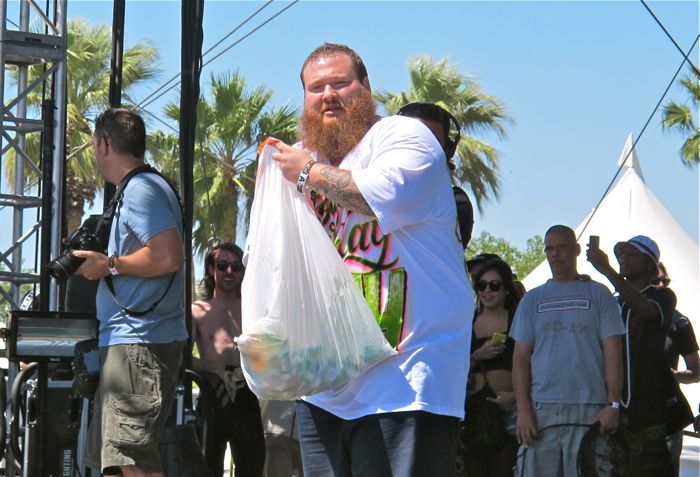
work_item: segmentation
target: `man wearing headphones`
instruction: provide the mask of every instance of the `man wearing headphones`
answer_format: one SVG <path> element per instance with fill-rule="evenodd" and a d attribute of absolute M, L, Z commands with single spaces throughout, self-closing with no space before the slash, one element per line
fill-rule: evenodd
<path fill-rule="evenodd" d="M 449 170 L 454 172 L 455 166 L 452 160 L 461 139 L 459 123 L 454 116 L 437 104 L 421 102 L 412 102 L 401 107 L 397 114 L 418 119 L 432 131 L 442 147 L 446 157 Z M 457 208 L 458 229 L 460 240 L 465 251 L 471 238 L 474 221 L 472 204 L 466 192 L 457 186 L 453 186 L 453 191 Z"/>

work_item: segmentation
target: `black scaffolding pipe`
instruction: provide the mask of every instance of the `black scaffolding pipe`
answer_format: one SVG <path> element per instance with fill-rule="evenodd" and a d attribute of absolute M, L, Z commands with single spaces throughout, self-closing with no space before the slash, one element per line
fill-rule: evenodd
<path fill-rule="evenodd" d="M 204 0 L 183 0 L 181 14 L 181 85 L 180 108 L 180 133 L 179 140 L 181 193 L 184 203 L 185 224 L 184 229 L 185 282 L 183 299 L 188 335 L 191 336 L 192 268 L 192 234 L 193 212 L 193 176 L 195 141 L 197 125 L 197 108 L 200 91 L 200 77 L 202 65 L 203 23 Z M 184 354 L 183 365 L 185 369 L 191 369 L 191 352 L 192 344 L 190 340 Z M 186 399 L 191 402 L 191 386 L 188 386 Z"/>
<path fill-rule="evenodd" d="M 39 292 L 40 310 L 49 310 L 49 302 L 50 276 L 42 265 L 49 263 L 51 256 L 51 214 L 50 214 L 53 195 L 52 181 L 54 166 L 53 162 L 54 146 L 53 134 L 55 110 L 55 103 L 53 99 L 43 101 L 42 108 L 43 127 L 41 160 L 42 170 L 42 184 L 41 188 L 42 200 L 40 256 L 40 264 L 41 264 Z"/>
<path fill-rule="evenodd" d="M 112 42 L 112 48 L 111 67 L 109 91 L 109 103 L 110 107 L 115 108 L 121 107 L 122 87 L 123 54 L 124 36 L 125 10 L 125 0 L 114 0 L 113 7 Z M 105 181 L 103 199 L 103 203 L 105 210 L 109 205 L 109 203 L 114 195 L 116 189 L 115 185 Z"/>

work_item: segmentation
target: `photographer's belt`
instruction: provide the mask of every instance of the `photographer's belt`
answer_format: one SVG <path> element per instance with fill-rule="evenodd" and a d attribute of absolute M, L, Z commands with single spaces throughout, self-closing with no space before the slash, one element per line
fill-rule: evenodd
<path fill-rule="evenodd" d="M 147 164 L 145 164 L 130 171 L 121 181 L 114 196 L 99 221 L 96 228 L 95 234 L 102 244 L 107 244 L 109 239 L 109 234 L 115 212 L 122 197 L 127 184 L 132 178 L 138 174 L 146 172 L 155 174 L 163 178 L 170 187 L 175 195 L 180 208 L 184 235 L 184 214 L 181 200 L 177 191 L 167 178 L 154 168 Z M 105 282 L 115 302 L 123 311 L 132 316 L 137 317 L 141 317 L 153 312 L 159 304 L 166 296 L 176 276 L 177 272 L 173 272 L 166 288 L 161 297 L 152 304 L 148 309 L 139 311 L 130 309 L 121 304 L 116 295 L 113 283 L 112 276 L 104 277 Z"/>

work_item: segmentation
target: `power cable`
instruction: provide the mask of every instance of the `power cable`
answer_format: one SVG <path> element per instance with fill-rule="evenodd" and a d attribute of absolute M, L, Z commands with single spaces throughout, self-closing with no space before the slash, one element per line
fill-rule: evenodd
<path fill-rule="evenodd" d="M 659 25 L 666 35 L 672 42 L 675 46 L 678 51 L 683 55 L 685 59 L 695 71 L 700 76 L 700 71 L 692 62 L 688 57 L 689 51 L 687 55 L 670 33 L 651 9 L 648 5 L 645 0 L 640 0 L 645 8 L 652 16 L 658 25 Z"/>
<path fill-rule="evenodd" d="M 271 4 L 273 0 L 269 0 L 269 1 L 240 23 L 220 40 L 217 42 L 205 52 L 203 53 L 202 57 L 206 56 L 208 53 L 220 44 L 243 26 L 265 8 L 270 4 Z M 143 104 L 147 101 L 158 92 L 164 88 L 171 82 L 176 79 L 180 77 L 181 73 L 177 73 L 172 77 L 155 90 L 148 96 L 142 100 L 138 107 Z"/>
<path fill-rule="evenodd" d="M 629 151 L 620 165 L 613 178 L 607 187 L 605 191 L 596 205 L 593 211 L 589 216 L 577 238 L 577 242 L 581 237 L 603 201 L 612 187 L 621 170 L 622 170 L 630 155 L 635 149 L 636 145 L 639 141 L 653 118 L 666 95 L 675 82 L 678 75 L 688 60 L 686 55 L 681 63 L 652 112 L 633 143 Z M 688 51 L 692 52 L 700 38 L 700 35 L 698 35 Z"/>
<path fill-rule="evenodd" d="M 133 106 L 140 111 L 143 111 L 166 126 L 173 131 L 178 132 L 174 127 L 161 120 L 154 114 L 144 108 L 149 105 L 179 85 L 181 81 L 178 81 L 166 89 L 163 90 L 169 83 L 181 76 L 179 72 L 150 94 L 139 103 Z M 295 4 L 300 0 L 294 0 L 294 1 L 269 18 L 229 46 L 213 58 L 202 65 L 202 68 L 207 65 L 232 48 L 237 45 L 285 11 Z M 227 38 L 243 26 L 266 7 L 274 0 L 270 0 L 238 25 L 230 32 L 206 51 L 203 56 L 222 43 Z M 87 142 L 66 157 L 67 160 L 71 158 L 90 146 L 91 142 Z M 161 94 L 155 94 L 162 90 Z"/>
<path fill-rule="evenodd" d="M 207 65 L 250 36 L 271 21 L 293 6 L 301 0 L 295 0 L 285 7 L 269 18 L 245 35 L 226 48 L 218 54 L 203 64 L 203 67 Z"/>
<path fill-rule="evenodd" d="M 176 133 L 179 133 L 178 129 L 177 129 L 173 126 L 167 123 L 163 120 L 161 119 L 153 113 L 148 110 L 144 108 L 140 108 L 140 110 L 148 115 L 171 130 Z"/>
<path fill-rule="evenodd" d="M 220 52 L 212 58 L 202 64 L 202 69 L 228 51 L 256 32 L 268 23 L 299 2 L 299 0 L 295 0 L 257 26 Z M 148 97 L 152 99 L 142 101 L 137 107 L 138 108 L 144 107 L 149 105 L 180 84 L 180 80 L 176 82 L 156 96 L 151 98 L 152 94 Z"/>

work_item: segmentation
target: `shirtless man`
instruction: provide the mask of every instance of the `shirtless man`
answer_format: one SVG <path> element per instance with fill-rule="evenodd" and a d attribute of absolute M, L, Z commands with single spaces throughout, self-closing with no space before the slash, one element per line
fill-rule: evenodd
<path fill-rule="evenodd" d="M 240 356 L 233 339 L 241 334 L 241 285 L 245 271 L 242 261 L 243 251 L 233 243 L 225 242 L 211 250 L 205 258 L 205 276 L 202 281 L 203 299 L 192 303 L 193 337 L 199 351 L 199 359 L 194 359 L 193 368 L 205 377 L 215 392 L 207 418 L 207 429 L 205 459 L 214 476 L 222 476 L 226 446 L 230 445 L 235 465 L 235 477 L 262 476 L 265 457 L 265 445 L 260 410 L 257 398 L 247 387 L 240 366 Z"/>

